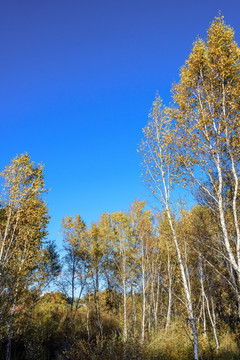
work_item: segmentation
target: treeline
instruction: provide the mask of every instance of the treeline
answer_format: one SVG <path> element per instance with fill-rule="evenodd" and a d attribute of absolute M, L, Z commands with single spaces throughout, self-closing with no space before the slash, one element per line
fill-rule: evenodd
<path fill-rule="evenodd" d="M 188 299 L 185 292 L 178 255 L 179 250 L 186 277 L 199 345 L 198 352 L 203 359 L 237 359 L 239 355 L 239 320 L 240 306 L 236 271 L 230 267 L 222 245 L 222 233 L 217 212 L 204 205 L 196 205 L 191 211 L 181 210 L 177 215 L 171 214 L 171 221 L 175 229 L 179 248 L 174 244 L 172 230 L 166 210 L 156 213 L 146 208 L 145 201 L 134 200 L 127 212 L 104 213 L 97 222 L 87 227 L 80 215 L 62 218 L 64 253 L 61 263 L 53 243 L 45 243 L 44 239 L 48 218 L 44 201 L 38 187 L 38 180 L 43 185 L 43 178 L 36 176 L 42 169 L 30 162 L 28 154 L 16 158 L 2 173 L 5 177 L 10 173 L 11 183 L 5 178 L 5 200 L 1 209 L 1 233 L 5 236 L 2 240 L 1 283 L 1 335 L 2 359 L 165 359 L 193 359 L 193 340 L 188 309 Z M 228 215 L 228 230 L 234 231 L 233 219 Z M 56 290 L 49 292 L 49 280 L 54 280 Z M 11 195 L 19 202 L 10 203 Z M 21 175 L 21 181 L 16 181 L 16 174 Z"/>
<path fill-rule="evenodd" d="M 63 218 L 62 225 L 65 247 L 65 281 L 70 307 L 70 318 L 75 319 L 78 309 L 85 316 L 86 334 L 89 340 L 97 331 L 103 352 L 105 344 L 106 320 L 115 322 L 111 336 L 120 337 L 122 342 L 122 352 L 119 358 L 179 358 L 178 351 L 182 352 L 182 359 L 193 358 L 194 338 L 191 333 L 192 325 L 191 321 L 194 321 L 198 343 L 198 355 L 204 358 L 235 358 L 239 356 L 238 347 L 240 338 L 238 333 L 240 308 L 237 280 L 237 275 L 229 265 L 222 244 L 222 233 L 217 212 L 203 205 L 196 205 L 190 212 L 182 209 L 178 216 L 171 215 L 171 222 L 166 211 L 153 215 L 151 211 L 145 208 L 146 202 L 135 200 L 127 212 L 104 213 L 98 223 L 94 223 L 87 229 L 80 216 Z M 172 332 L 183 337 L 176 349 Z M 174 228 L 178 247 L 174 244 L 171 223 Z M 229 216 L 228 221 L 229 231 L 233 229 L 233 220 Z M 186 291 L 181 266 L 186 277 L 188 295 Z M 108 353 L 99 358 L 111 357 L 115 353 Z M 189 301 L 191 304 L 192 320 L 189 316 Z M 80 340 L 79 355 L 81 359 L 82 344 Z M 129 348 L 129 343 L 134 342 L 137 347 Z M 95 320 L 92 324 L 89 317 L 90 312 Z M 77 350 L 74 342 L 70 351 Z M 156 336 L 161 337 L 156 347 Z M 228 353 L 225 341 L 230 349 Z M 145 347 L 148 343 L 148 353 Z M 192 342 L 187 341 L 187 336 Z M 153 343 L 156 348 L 152 349 Z"/>
<path fill-rule="evenodd" d="M 145 201 L 134 200 L 127 212 L 104 213 L 97 223 L 93 223 L 88 228 L 80 216 L 62 218 L 62 228 L 64 247 L 64 256 L 61 263 L 61 272 L 56 250 L 45 248 L 40 248 L 45 263 L 41 266 L 38 257 L 35 266 L 31 270 L 29 263 L 34 261 L 36 254 L 23 254 L 16 236 L 14 246 L 18 247 L 22 257 L 14 260 L 14 267 L 9 259 L 8 272 L 13 274 L 11 280 L 3 273 L 5 284 L 3 289 L 1 321 L 2 350 L 8 351 L 11 338 L 12 359 L 193 359 L 193 349 L 190 318 L 188 312 L 188 299 L 185 293 L 177 251 L 166 211 L 154 214 L 146 206 Z M 230 267 L 221 247 L 222 232 L 216 212 L 203 205 L 197 205 L 190 211 L 182 210 L 178 216 L 171 216 L 179 243 L 179 249 L 186 276 L 199 343 L 199 354 L 204 359 L 237 359 L 239 355 L 239 319 L 240 305 L 237 290 L 237 275 Z M 55 276 L 55 291 L 42 293 L 50 278 Z M 25 257 L 27 269 L 23 273 L 18 261 Z M 23 160 L 27 158 L 25 154 L 12 162 Z M 228 224 L 231 229 L 233 225 L 229 218 Z M 30 247 L 30 238 L 25 238 Z M 2 359 L 6 358 L 2 351 Z M 34 272 L 34 278 L 29 281 Z"/>
<path fill-rule="evenodd" d="M 191 53 L 181 70 L 179 83 L 173 86 L 173 106 L 165 107 L 157 94 L 139 151 L 142 155 L 144 174 L 147 184 L 158 201 L 160 211 L 154 212 L 146 207 L 145 201 L 135 200 L 126 212 L 104 213 L 97 222 L 87 227 L 80 215 L 64 217 L 62 221 L 64 253 L 61 259 L 53 242 L 46 242 L 48 217 L 45 199 L 45 191 L 42 167 L 31 162 L 27 154 L 16 157 L 1 173 L 4 185 L 1 197 L 0 218 L 0 339 L 2 359 L 77 359 L 160 359 L 182 360 L 193 359 L 240 359 L 240 229 L 239 218 L 240 140 L 240 50 L 234 39 L 234 32 L 221 18 L 215 18 L 209 30 L 206 42 L 200 39 L 195 42 Z M 184 188 L 193 194 L 197 205 L 188 210 L 189 206 L 177 206 L 179 193 Z"/>

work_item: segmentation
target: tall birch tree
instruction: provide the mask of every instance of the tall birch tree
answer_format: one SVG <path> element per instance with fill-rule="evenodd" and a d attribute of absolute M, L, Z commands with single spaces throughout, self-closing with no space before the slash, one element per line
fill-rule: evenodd
<path fill-rule="evenodd" d="M 172 142 L 174 149 L 175 159 L 185 173 L 185 179 L 199 188 L 201 192 L 207 196 L 208 200 L 207 205 L 217 210 L 222 234 L 221 238 L 224 245 L 224 257 L 228 259 L 229 265 L 237 275 L 238 302 L 239 300 L 240 270 L 240 239 L 239 206 L 240 148 L 239 136 L 240 126 L 240 49 L 234 38 L 234 30 L 226 25 L 222 16 L 214 19 L 208 31 L 206 42 L 200 39 L 195 42 L 192 51 L 181 70 L 179 83 L 173 87 L 173 97 L 176 107 L 170 111 L 175 127 Z M 233 229 L 228 225 L 233 224 Z"/>
<path fill-rule="evenodd" d="M 171 120 L 162 104 L 161 98 L 157 95 L 153 105 L 152 111 L 149 115 L 150 119 L 147 125 L 143 130 L 144 136 L 140 149 L 142 156 L 147 182 L 152 191 L 162 204 L 166 211 L 172 235 L 172 239 L 175 245 L 178 259 L 185 296 L 186 306 L 191 327 L 194 346 L 194 359 L 198 360 L 199 356 L 198 338 L 197 333 L 194 311 L 192 302 L 190 284 L 189 286 L 187 270 L 184 265 L 183 254 L 180 245 L 181 239 L 178 237 L 173 217 L 171 206 L 171 190 L 173 189 L 175 182 L 179 181 L 176 165 L 172 160 L 170 143 L 171 135 Z"/>

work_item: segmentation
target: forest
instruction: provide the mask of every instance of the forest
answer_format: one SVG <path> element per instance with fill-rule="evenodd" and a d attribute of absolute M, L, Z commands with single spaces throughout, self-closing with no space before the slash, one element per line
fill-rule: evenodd
<path fill-rule="evenodd" d="M 197 39 L 188 58 L 180 71 L 179 82 L 172 86 L 172 105 L 165 106 L 159 94 L 155 97 L 138 151 L 141 155 L 144 180 L 156 202 L 157 208 L 151 209 L 145 200 L 135 199 L 125 211 L 102 214 L 99 220 L 88 227 L 80 214 L 62 217 L 61 228 L 64 251 L 60 254 L 55 242 L 49 240 L 47 227 L 50 219 L 47 206 L 47 190 L 44 181 L 43 165 L 33 163 L 28 153 L 16 156 L 1 172 L 0 219 L 0 360 L 90 360 L 96 359 L 183 360 L 236 360 L 240 358 L 240 106 L 240 49 L 234 38 L 234 31 L 221 16 L 215 18 L 208 30 L 206 40 Z M 184 193 L 189 193 L 194 200 L 190 204 L 183 201 Z"/>

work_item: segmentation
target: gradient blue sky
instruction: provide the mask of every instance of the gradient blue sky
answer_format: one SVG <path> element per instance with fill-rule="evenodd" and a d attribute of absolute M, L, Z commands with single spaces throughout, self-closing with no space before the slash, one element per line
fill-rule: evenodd
<path fill-rule="evenodd" d="M 192 44 L 198 35 L 205 38 L 207 28 L 220 9 L 226 22 L 235 28 L 236 38 L 240 43 L 240 1 L 150 0 L 146 1 L 82 0 L 0 0 L 0 120 L 1 142 L 0 170 L 18 154 L 28 151 L 33 161 L 45 163 L 45 176 L 47 187 L 51 189 L 47 199 L 51 221 L 49 226 L 50 238 L 61 244 L 60 224 L 62 216 L 80 213 L 87 223 L 98 220 L 101 213 L 127 209 L 130 203 L 136 198 L 149 198 L 141 177 L 140 157 L 136 150 L 141 140 L 143 128 L 146 124 L 149 110 L 157 89 L 166 104 L 170 101 L 170 89 L 173 82 L 178 80 L 179 69 L 191 51 Z"/>

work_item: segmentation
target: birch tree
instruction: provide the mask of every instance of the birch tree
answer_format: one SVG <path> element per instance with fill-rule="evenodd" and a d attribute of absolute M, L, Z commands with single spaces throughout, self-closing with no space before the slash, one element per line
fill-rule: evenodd
<path fill-rule="evenodd" d="M 143 344 L 145 337 L 146 311 L 146 298 L 147 290 L 150 280 L 151 275 L 150 272 L 150 263 L 153 259 L 149 257 L 154 254 L 154 250 L 151 246 L 152 239 L 153 235 L 153 229 L 151 215 L 152 215 L 150 210 L 143 210 L 146 204 L 146 201 L 141 201 L 135 200 L 131 206 L 129 214 L 133 232 L 137 246 L 134 250 L 136 261 L 139 257 L 139 262 L 141 270 L 142 292 L 142 331 L 141 340 Z"/>
<path fill-rule="evenodd" d="M 67 294 L 70 294 L 71 304 L 71 315 L 72 321 L 76 314 L 84 288 L 86 284 L 87 277 L 86 258 L 87 260 L 86 251 L 86 246 L 85 242 L 86 236 L 86 226 L 80 215 L 76 215 L 74 218 L 71 216 L 67 216 L 62 219 L 62 231 L 63 235 L 64 247 L 66 253 L 65 258 L 66 269 L 65 271 L 63 284 L 64 290 Z"/>
<path fill-rule="evenodd" d="M 43 165 L 35 165 L 30 159 L 29 154 L 23 154 L 15 158 L 1 173 L 3 188 L 0 199 L 1 208 L 0 213 L 0 276 L 1 318 L 4 317 L 4 325 L 8 325 L 7 345 L 6 360 L 10 359 L 11 353 L 11 341 L 13 330 L 15 309 L 25 291 L 30 289 L 40 291 L 47 279 L 47 274 L 44 270 L 47 261 L 46 252 L 44 248 L 44 239 L 47 234 L 46 228 L 49 218 L 45 201 L 43 195 L 46 191 L 44 186 L 43 169 Z"/>
<path fill-rule="evenodd" d="M 183 255 L 180 246 L 180 239 L 178 238 L 173 218 L 171 207 L 171 200 L 170 195 L 175 182 L 179 181 L 178 177 L 179 175 L 175 164 L 172 160 L 170 143 L 171 135 L 171 120 L 162 104 L 161 98 L 157 95 L 153 105 L 152 111 L 149 115 L 150 119 L 147 125 L 143 130 L 144 136 L 140 150 L 142 155 L 147 182 L 152 191 L 162 204 L 166 211 L 172 234 L 172 239 L 175 245 L 178 259 L 185 296 L 185 301 L 189 320 L 191 327 L 194 345 L 194 359 L 198 360 L 199 356 L 198 340 L 194 313 L 190 288 L 188 281 L 187 272 L 184 266 Z"/>
<path fill-rule="evenodd" d="M 115 273 L 121 280 L 123 292 L 123 339 L 125 344 L 128 337 L 128 330 L 127 307 L 127 295 L 129 280 L 129 260 L 131 248 L 131 232 L 129 220 L 128 216 L 122 212 L 117 212 L 110 214 L 111 225 L 114 236 L 112 238 L 112 248 L 114 253 L 113 257 L 116 267 L 117 272 Z"/>
<path fill-rule="evenodd" d="M 239 191 L 240 159 L 239 155 L 240 147 L 239 137 L 240 123 L 240 50 L 234 38 L 234 30 L 224 23 L 223 16 L 214 19 L 209 29 L 206 42 L 200 39 L 195 42 L 191 53 L 181 70 L 179 83 L 173 87 L 173 98 L 177 107 L 171 110 L 171 115 L 175 125 L 175 135 L 171 144 L 175 147 L 175 157 L 185 174 L 185 178 L 188 182 L 200 188 L 202 193 L 207 195 L 208 201 L 207 205 L 217 210 L 222 233 L 222 242 L 224 246 L 224 256 L 228 259 L 229 265 L 237 275 L 237 289 L 239 298 L 240 266 L 240 239 L 239 216 Z M 230 226 L 231 222 L 234 226 L 231 230 Z"/>

